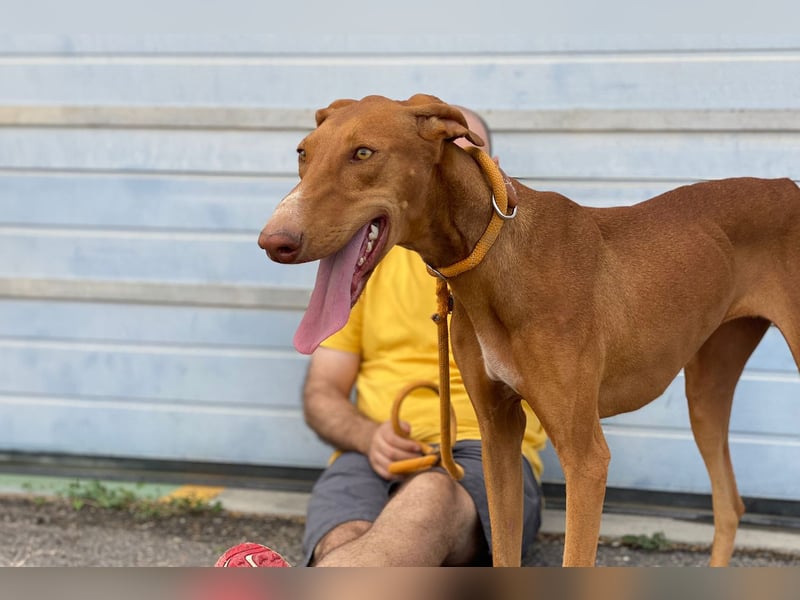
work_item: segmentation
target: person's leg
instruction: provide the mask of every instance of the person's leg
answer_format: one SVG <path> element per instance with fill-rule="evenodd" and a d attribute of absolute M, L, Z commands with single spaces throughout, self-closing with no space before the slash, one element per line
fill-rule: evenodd
<path fill-rule="evenodd" d="M 436 565 L 447 564 L 491 564 L 489 515 L 481 462 L 480 441 L 461 441 L 454 446 L 454 457 L 465 469 L 465 477 L 457 484 L 441 470 L 430 471 L 419 475 L 400 485 L 385 481 L 376 475 L 362 454 L 345 454 L 330 467 L 315 487 L 309 507 L 304 544 L 308 555 L 307 562 L 321 565 L 344 564 L 416 564 Z M 524 501 L 523 552 L 535 542 L 541 519 L 541 493 L 530 466 L 523 460 Z M 386 505 L 392 486 L 400 489 Z"/>
<path fill-rule="evenodd" d="M 305 565 L 312 565 L 322 556 L 364 534 L 386 505 L 392 484 L 378 476 L 371 467 L 366 457 L 358 453 L 349 452 L 341 455 L 322 474 L 313 487 L 307 511 L 303 543 L 305 555 Z"/>
<path fill-rule="evenodd" d="M 402 484 L 371 527 L 365 528 L 363 534 L 323 554 L 316 554 L 316 566 L 437 566 L 447 564 L 467 564 L 486 547 L 475 505 L 464 487 L 440 470 L 432 470 L 415 475 Z"/>
<path fill-rule="evenodd" d="M 466 440 L 457 443 L 454 447 L 454 456 L 457 462 L 465 468 L 466 474 L 460 483 L 468 492 L 476 506 L 482 527 L 484 540 L 488 540 L 484 556 L 476 557 L 475 561 L 488 565 L 492 565 L 491 552 L 491 531 L 485 482 L 482 468 L 470 468 L 470 464 L 480 467 L 481 461 L 481 442 L 476 440 Z M 522 552 L 523 560 L 535 542 L 541 523 L 542 496 L 540 487 L 535 477 L 533 470 L 527 460 L 523 460 L 523 527 Z"/>

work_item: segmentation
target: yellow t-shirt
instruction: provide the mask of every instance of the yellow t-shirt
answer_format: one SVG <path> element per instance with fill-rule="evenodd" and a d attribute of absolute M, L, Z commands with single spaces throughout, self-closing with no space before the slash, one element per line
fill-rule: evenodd
<path fill-rule="evenodd" d="M 358 410 L 378 423 L 390 419 L 393 401 L 403 387 L 418 380 L 429 381 L 438 385 L 438 352 L 437 329 L 430 317 L 436 312 L 435 279 L 428 274 L 419 255 L 400 247 L 394 247 L 377 267 L 360 298 L 354 307 L 344 328 L 323 342 L 323 347 L 359 354 L 362 361 L 356 384 Z M 439 400 L 431 391 L 417 390 L 404 400 L 400 417 L 411 424 L 411 438 L 427 443 L 440 443 Z M 451 352 L 451 399 L 458 426 L 457 440 L 480 439 L 477 420 Z M 537 477 L 541 477 L 542 465 L 538 452 L 546 444 L 546 436 L 540 423 L 527 404 L 522 402 L 527 418 L 527 426 L 522 448 L 523 455 L 528 459 Z"/>

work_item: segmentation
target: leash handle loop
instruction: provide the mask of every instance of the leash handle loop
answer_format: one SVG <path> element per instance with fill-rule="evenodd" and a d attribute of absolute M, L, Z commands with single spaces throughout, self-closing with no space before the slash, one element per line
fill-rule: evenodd
<path fill-rule="evenodd" d="M 455 463 L 452 457 L 452 451 L 451 440 L 455 438 L 457 431 L 456 416 L 450 404 L 449 394 L 446 402 L 447 410 L 447 417 L 442 423 L 442 443 L 439 447 L 423 442 L 418 442 L 422 456 L 392 462 L 387 469 L 393 474 L 404 475 L 415 473 L 433 467 L 440 463 L 456 479 L 463 477 L 463 469 Z M 408 434 L 400 427 L 400 410 L 402 403 L 411 392 L 420 389 L 426 389 L 440 396 L 440 387 L 430 382 L 421 381 L 410 384 L 401 390 L 393 403 L 391 419 L 393 430 L 397 435 L 407 438 Z M 441 405 L 444 400 L 439 400 Z"/>

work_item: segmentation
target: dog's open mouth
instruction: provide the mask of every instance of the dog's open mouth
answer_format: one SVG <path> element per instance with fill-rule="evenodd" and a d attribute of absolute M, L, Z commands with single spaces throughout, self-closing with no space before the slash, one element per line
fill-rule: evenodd
<path fill-rule="evenodd" d="M 376 266 L 385 242 L 386 222 L 385 218 L 379 218 L 372 221 L 369 225 L 361 246 L 361 250 L 351 282 L 351 307 L 354 305 L 363 290 L 366 282 Z"/>
<path fill-rule="evenodd" d="M 311 354 L 322 341 L 343 327 L 347 322 L 350 310 L 357 300 L 381 256 L 386 243 L 387 222 L 385 218 L 381 217 L 372 220 L 360 229 L 342 249 L 320 261 L 315 284 L 308 307 L 294 338 L 295 347 L 300 353 Z"/>

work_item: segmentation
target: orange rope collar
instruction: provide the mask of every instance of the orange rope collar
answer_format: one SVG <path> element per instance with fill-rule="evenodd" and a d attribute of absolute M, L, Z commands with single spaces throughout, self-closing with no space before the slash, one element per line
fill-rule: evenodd
<path fill-rule="evenodd" d="M 511 214 L 506 214 L 508 209 L 508 197 L 505 180 L 502 172 L 492 158 L 485 152 L 474 146 L 465 148 L 478 163 L 489 180 L 492 189 L 494 213 L 485 231 L 474 247 L 472 252 L 464 259 L 452 265 L 437 269 L 429 265 L 427 267 L 429 274 L 445 280 L 455 277 L 477 266 L 484 258 L 496 240 L 505 221 L 512 219 L 516 216 L 516 207 L 514 207 Z"/>

